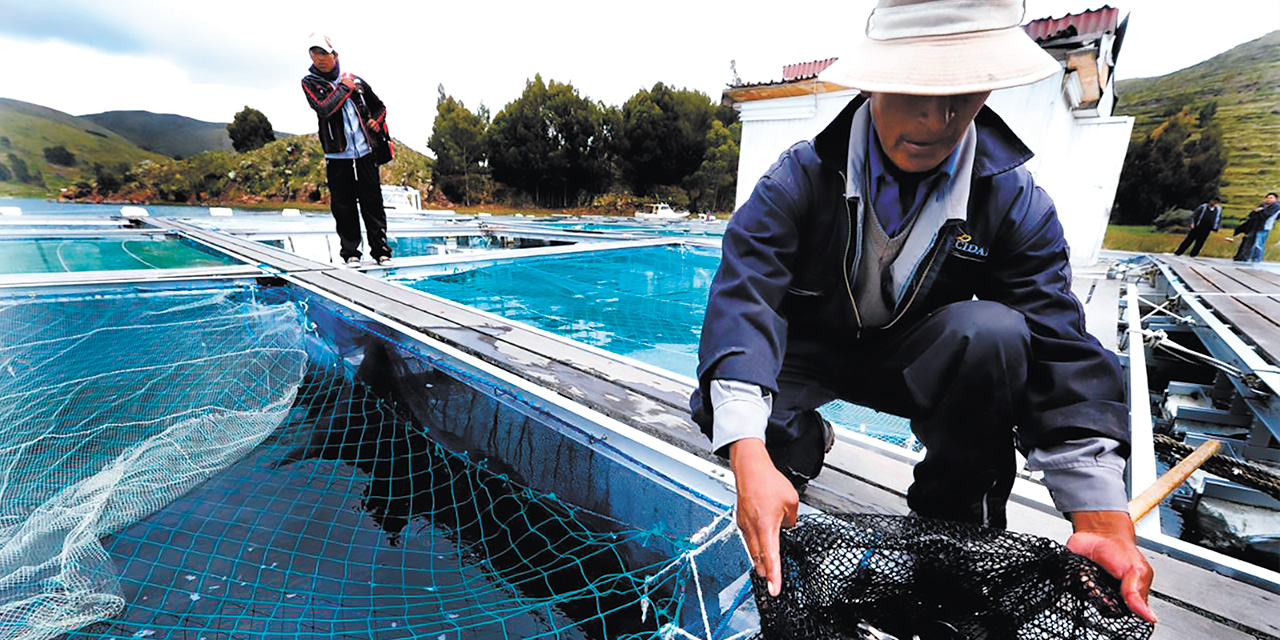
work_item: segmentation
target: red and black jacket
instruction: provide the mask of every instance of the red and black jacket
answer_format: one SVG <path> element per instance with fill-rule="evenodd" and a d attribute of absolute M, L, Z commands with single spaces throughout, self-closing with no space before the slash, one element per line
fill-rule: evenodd
<path fill-rule="evenodd" d="M 347 140 L 342 109 L 347 101 L 351 100 L 356 107 L 362 131 L 379 164 L 389 161 L 392 154 L 389 135 L 387 131 L 385 106 L 367 82 L 357 76 L 358 89 L 351 89 L 341 82 L 336 83 L 314 73 L 304 76 L 301 82 L 308 103 L 317 114 L 319 139 L 324 153 L 339 153 L 346 150 Z M 372 131 L 366 123 L 371 119 L 379 123 L 381 132 Z"/>

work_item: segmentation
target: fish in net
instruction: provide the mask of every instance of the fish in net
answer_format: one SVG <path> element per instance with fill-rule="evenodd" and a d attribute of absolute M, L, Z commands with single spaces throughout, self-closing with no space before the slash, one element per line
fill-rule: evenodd
<path fill-rule="evenodd" d="M 1117 581 L 1091 561 L 1048 539 L 967 524 L 913 517 L 864 514 L 813 514 L 799 517 L 796 527 L 783 530 L 780 539 L 783 580 L 780 596 L 769 597 L 765 580 L 752 574 L 755 597 L 761 620 L 760 638 L 795 640 L 824 639 L 981 640 L 1122 640 L 1150 638 L 1154 626 L 1127 609 Z"/>

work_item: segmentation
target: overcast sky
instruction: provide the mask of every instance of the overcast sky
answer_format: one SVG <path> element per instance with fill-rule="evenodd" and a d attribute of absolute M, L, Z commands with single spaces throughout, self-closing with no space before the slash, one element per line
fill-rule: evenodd
<path fill-rule="evenodd" d="M 732 78 L 731 59 L 744 82 L 779 80 L 782 65 L 841 56 L 852 38 L 860 36 L 873 0 L 789 0 L 777 3 L 652 0 L 642 3 L 563 0 L 442 2 L 220 0 L 216 2 L 141 0 L 0 0 L 0 58 L 6 70 L 0 96 L 35 103 L 76 115 L 115 110 L 145 110 L 225 123 L 247 104 L 265 113 L 278 131 L 312 133 L 316 123 L 298 85 L 309 64 L 305 38 L 315 30 L 331 35 L 344 70 L 361 75 L 388 105 L 390 130 L 401 142 L 426 153 L 439 85 L 474 111 L 482 102 L 495 114 L 517 97 L 533 74 L 574 85 L 582 96 L 616 106 L 655 82 L 702 91 L 715 99 Z M 1116 71 L 1120 79 L 1161 75 L 1183 68 L 1280 28 L 1280 0 L 1217 0 L 1203 3 L 1139 0 L 1115 4 L 1133 15 Z M 1078 0 L 1028 0 L 1027 18 L 1058 17 L 1103 5 Z"/>

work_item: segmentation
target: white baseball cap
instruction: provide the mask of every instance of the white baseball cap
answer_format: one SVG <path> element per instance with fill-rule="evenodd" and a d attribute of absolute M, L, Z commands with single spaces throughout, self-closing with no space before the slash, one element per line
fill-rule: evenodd
<path fill-rule="evenodd" d="M 329 53 L 334 53 L 335 50 L 328 36 L 318 33 L 312 33 L 308 38 L 308 51 L 312 48 L 320 48 Z"/>

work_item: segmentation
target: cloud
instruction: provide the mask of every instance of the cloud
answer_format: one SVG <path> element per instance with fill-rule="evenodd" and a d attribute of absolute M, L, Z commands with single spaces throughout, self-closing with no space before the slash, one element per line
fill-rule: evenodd
<path fill-rule="evenodd" d="M 181 68 L 196 82 L 232 83 L 255 88 L 272 86 L 295 74 L 296 64 L 290 64 L 298 48 L 277 35 L 279 30 L 273 16 L 259 6 L 270 3 L 225 0 L 216 4 L 143 0 L 118 0 L 108 3 L 79 0 L 0 0 L 0 34 L 35 42 L 60 42 L 107 54 L 138 56 L 167 61 Z"/>
<path fill-rule="evenodd" d="M 315 119 L 303 100 L 298 84 L 308 65 L 304 40 L 312 30 L 333 36 L 344 68 L 367 78 L 387 104 L 392 132 L 410 146 L 424 149 L 434 117 L 437 85 L 475 111 L 483 102 L 494 115 L 521 94 L 526 81 L 539 72 L 544 79 L 571 83 L 584 97 L 616 106 L 657 82 L 702 91 L 715 101 L 730 78 L 729 61 L 735 59 L 740 79 L 751 83 L 778 80 L 784 64 L 841 56 L 861 30 L 874 0 L 790 0 L 784 10 L 764 13 L 752 6 L 682 0 L 652 0 L 642 5 L 566 0 L 426 3 L 336 0 L 220 0 L 216 2 L 145 0 L 0 0 L 0 53 L 9 76 L 0 94 L 74 113 L 129 109 L 176 113 L 204 120 L 227 121 L 245 104 L 265 112 L 277 129 L 305 134 L 315 129 Z M 1135 13 L 1117 71 L 1120 78 L 1171 72 L 1175 56 L 1183 67 L 1233 46 L 1246 31 L 1280 29 L 1280 4 L 1273 0 L 1221 0 L 1212 14 L 1168 11 L 1166 0 L 1136 0 L 1120 4 Z M 1028 0 L 1027 18 L 1078 12 L 1092 7 L 1084 0 Z"/>
<path fill-rule="evenodd" d="M 0 14 L 6 17 L 0 23 L 0 34 L 36 41 L 54 40 L 74 44 L 90 45 L 99 50 L 120 53 L 139 53 L 144 51 L 145 41 L 129 28 L 129 20 L 120 12 L 103 10 L 105 5 L 94 6 L 88 3 L 74 2 L 33 2 L 21 0 L 0 0 Z"/>

